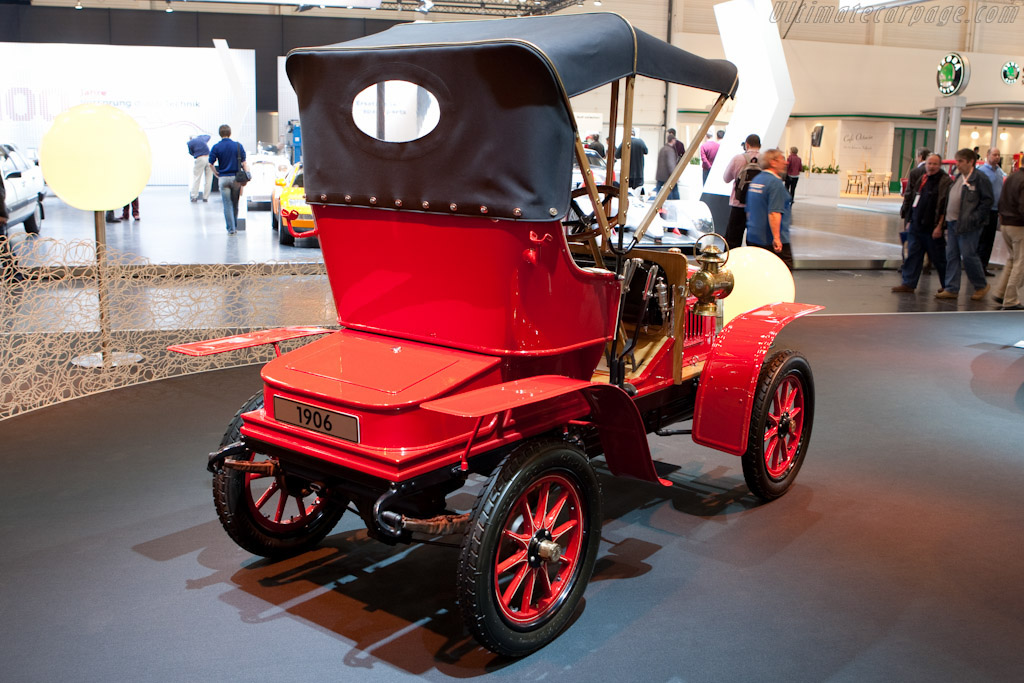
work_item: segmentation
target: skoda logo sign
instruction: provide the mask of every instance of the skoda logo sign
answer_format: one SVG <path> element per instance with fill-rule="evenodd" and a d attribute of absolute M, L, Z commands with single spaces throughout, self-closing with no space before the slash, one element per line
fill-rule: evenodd
<path fill-rule="evenodd" d="M 950 53 L 943 58 L 938 67 L 937 78 L 937 85 L 940 93 L 946 96 L 955 95 L 964 89 L 967 85 L 970 73 L 969 65 L 966 60 L 956 53 Z"/>
<path fill-rule="evenodd" d="M 1021 73 L 1020 67 L 1016 62 L 1008 61 L 1003 65 L 1001 74 L 1004 83 L 1011 85 L 1015 84 L 1020 77 Z"/>

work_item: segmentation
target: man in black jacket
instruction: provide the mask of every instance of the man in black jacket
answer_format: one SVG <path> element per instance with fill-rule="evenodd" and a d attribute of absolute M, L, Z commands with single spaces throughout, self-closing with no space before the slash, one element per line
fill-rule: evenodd
<path fill-rule="evenodd" d="M 913 184 L 908 183 L 903 205 L 907 210 L 908 231 L 907 240 L 907 256 L 902 269 L 902 283 L 892 288 L 891 292 L 910 293 L 915 291 L 921 274 L 924 256 L 926 251 L 940 279 L 940 292 L 945 281 L 946 270 L 945 241 L 943 237 L 943 220 L 952 181 L 946 173 L 941 170 L 941 158 L 936 154 L 928 156 L 921 173 L 917 174 Z"/>
<path fill-rule="evenodd" d="M 629 172 L 629 185 L 630 189 L 641 188 L 644 184 L 644 156 L 648 153 L 648 149 L 643 140 L 636 136 L 636 129 L 633 129 L 631 138 L 630 161 L 628 172 Z M 622 155 L 622 144 L 616 150 L 615 159 L 620 159 Z"/>
<path fill-rule="evenodd" d="M 975 288 L 975 292 L 970 296 L 972 300 L 983 300 L 989 289 L 978 253 L 978 246 L 982 228 L 987 224 L 993 201 L 993 191 L 989 179 L 975 167 L 976 156 L 972 149 L 965 148 L 958 151 L 955 156 L 956 164 L 959 175 L 950 189 L 946 210 L 946 269 L 945 288 L 935 296 L 941 299 L 958 299 L 961 276 L 961 259 L 968 278 Z"/>
<path fill-rule="evenodd" d="M 905 226 L 910 223 L 911 218 L 910 211 L 913 199 L 911 195 L 920 185 L 921 179 L 926 171 L 925 165 L 927 160 L 932 154 L 929 149 L 923 147 L 918 150 L 918 157 L 919 162 L 917 166 L 910 170 L 903 203 L 900 212 L 900 216 L 904 220 Z"/>
<path fill-rule="evenodd" d="M 1024 238 L 1024 170 L 1019 169 L 1006 178 L 1003 188 L 998 208 L 1003 234 L 1009 253 L 1006 263 L 996 285 L 993 295 L 996 302 L 1002 304 L 1002 310 L 1024 310 Z"/>

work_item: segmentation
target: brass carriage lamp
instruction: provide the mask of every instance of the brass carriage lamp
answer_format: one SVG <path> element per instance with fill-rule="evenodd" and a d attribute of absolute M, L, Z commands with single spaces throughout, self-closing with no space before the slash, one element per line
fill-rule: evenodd
<path fill-rule="evenodd" d="M 723 239 L 715 233 L 708 233 L 697 240 L 695 247 L 695 259 L 701 267 L 689 280 L 688 285 L 691 294 L 697 298 L 698 302 L 694 308 L 694 313 L 703 316 L 715 317 L 718 313 L 717 300 L 727 297 L 733 291 L 734 281 L 733 274 L 724 267 L 729 258 L 728 247 Z M 724 251 L 714 244 L 715 238 L 721 240 Z M 702 246 L 701 242 L 707 238 L 711 238 L 708 244 Z"/>

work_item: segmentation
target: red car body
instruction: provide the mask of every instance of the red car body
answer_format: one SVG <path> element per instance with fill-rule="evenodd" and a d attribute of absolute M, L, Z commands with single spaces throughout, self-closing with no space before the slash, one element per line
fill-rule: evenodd
<path fill-rule="evenodd" d="M 240 412 L 210 464 L 218 513 L 231 538 L 253 552 L 275 557 L 304 551 L 324 537 L 351 501 L 374 537 L 390 544 L 452 534 L 463 535 L 458 597 L 468 629 L 484 646 L 505 655 L 524 655 L 548 643 L 566 626 L 590 576 L 600 538 L 600 493 L 589 460 L 602 454 L 612 474 L 672 485 L 659 477 L 648 446 L 648 434 L 692 417 L 693 440 L 743 458 L 744 473 L 754 493 L 767 501 L 787 491 L 804 458 L 813 414 L 813 385 L 806 361 L 789 351 L 765 360 L 781 327 L 821 307 L 776 301 L 740 316 L 719 332 L 714 303 L 732 288 L 718 249 L 704 249 L 693 266 L 683 254 L 626 248 L 612 244 L 609 216 L 598 216 L 591 231 L 569 235 L 561 220 L 568 203 L 569 158 L 547 139 L 539 142 L 565 181 L 563 197 L 545 181 L 504 199 L 501 185 L 483 177 L 477 187 L 453 186 L 457 199 L 440 203 L 414 163 L 367 139 L 355 146 L 305 150 L 306 186 L 341 329 L 286 328 L 173 347 L 195 356 L 322 333 L 323 337 L 275 359 L 262 369 L 263 389 Z M 329 60 L 374 59 L 384 36 L 305 53 L 288 69 L 303 101 L 327 79 Z M 306 140 L 350 135 L 332 103 L 303 113 Z M 472 512 L 449 511 L 445 497 L 462 486 L 471 472 L 489 478 Z M 476 30 L 468 22 L 451 27 L 419 25 L 400 32 L 399 54 L 421 43 L 434 50 L 436 32 Z M 556 37 L 567 17 L 500 22 L 501 31 L 553 29 Z M 721 70 L 720 103 L 735 90 L 735 69 L 700 59 L 697 67 Z M 337 179 L 338 154 L 363 154 L 362 173 Z M 593 29 L 620 35 L 625 21 L 614 15 L 592 15 Z M 479 22 L 478 48 L 492 50 L 497 23 Z M 390 181 L 378 191 L 359 187 L 376 175 Z M 458 137 L 460 130 L 441 117 L 440 133 Z M 693 64 L 664 76 L 681 83 Z M 633 44 L 654 45 L 654 39 L 636 31 Z M 627 89 L 638 67 L 626 60 Z M 576 157 L 584 169 L 583 147 L 575 136 Z M 504 68 L 515 68 L 504 51 L 497 56 Z M 560 117 L 568 99 L 548 113 Z"/>

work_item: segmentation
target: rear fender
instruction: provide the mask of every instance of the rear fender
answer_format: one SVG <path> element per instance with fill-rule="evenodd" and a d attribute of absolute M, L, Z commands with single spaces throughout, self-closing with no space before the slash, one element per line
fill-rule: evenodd
<path fill-rule="evenodd" d="M 795 319 L 824 308 L 823 306 L 797 303 L 777 303 L 763 306 L 736 317 L 716 336 L 701 377 L 696 399 L 692 436 L 696 443 L 740 456 L 746 451 L 754 396 L 764 359 L 780 330 Z"/>
<path fill-rule="evenodd" d="M 597 429 L 609 468 L 614 475 L 639 479 L 671 486 L 671 482 L 659 478 L 652 459 L 642 418 L 631 397 L 617 386 L 554 375 L 543 375 L 509 382 L 426 402 L 420 405 L 424 409 L 458 416 L 477 419 L 477 430 L 485 417 L 541 401 L 576 392 L 581 394 L 591 409 L 592 423 Z"/>

